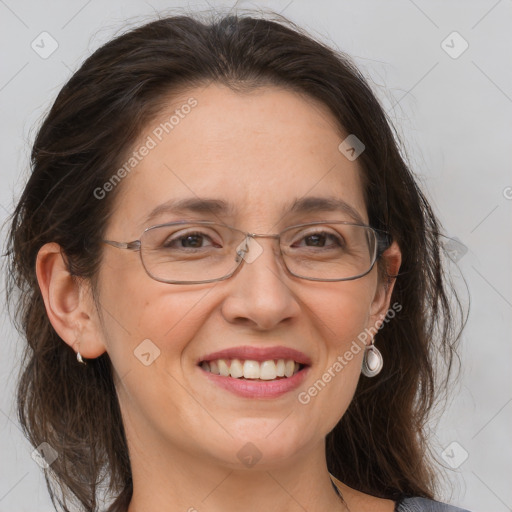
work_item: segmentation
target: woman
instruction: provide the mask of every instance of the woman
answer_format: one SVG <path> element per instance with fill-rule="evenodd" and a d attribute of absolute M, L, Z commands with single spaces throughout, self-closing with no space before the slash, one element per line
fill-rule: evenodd
<path fill-rule="evenodd" d="M 438 483 L 424 428 L 429 412 L 447 386 L 458 337 L 441 262 L 439 224 L 403 159 L 384 113 L 364 79 L 346 57 L 315 41 L 288 21 L 231 16 L 205 23 L 190 16 L 163 18 L 119 36 L 92 54 L 62 89 L 38 133 L 32 152 L 33 171 L 13 215 L 9 241 L 10 268 L 8 293 L 27 343 L 25 364 L 18 388 L 19 421 L 50 469 L 45 473 L 54 505 L 64 511 L 74 504 L 87 511 L 200 510 L 358 511 L 460 510 L 435 500 Z M 434 366 L 433 353 L 443 353 L 447 369 Z"/>

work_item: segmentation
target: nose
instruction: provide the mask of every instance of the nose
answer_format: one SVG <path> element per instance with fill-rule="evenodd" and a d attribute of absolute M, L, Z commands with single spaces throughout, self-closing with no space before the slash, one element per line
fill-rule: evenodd
<path fill-rule="evenodd" d="M 239 254 L 244 260 L 233 276 L 224 282 L 229 289 L 229 293 L 223 303 L 222 312 L 225 319 L 231 323 L 246 324 L 261 330 L 266 330 L 274 328 L 283 322 L 298 316 L 300 312 L 300 307 L 294 292 L 296 279 L 287 272 L 281 259 L 279 245 L 275 237 L 249 237 L 241 245 Z"/>

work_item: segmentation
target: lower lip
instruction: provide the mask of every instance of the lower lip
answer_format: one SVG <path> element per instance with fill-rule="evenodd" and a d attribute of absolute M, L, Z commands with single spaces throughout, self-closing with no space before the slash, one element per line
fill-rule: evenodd
<path fill-rule="evenodd" d="M 283 395 L 299 387 L 307 375 L 310 367 L 306 366 L 291 377 L 269 381 L 251 380 L 226 377 L 208 372 L 199 367 L 199 369 L 210 381 L 231 392 L 238 396 L 246 398 L 275 398 Z"/>

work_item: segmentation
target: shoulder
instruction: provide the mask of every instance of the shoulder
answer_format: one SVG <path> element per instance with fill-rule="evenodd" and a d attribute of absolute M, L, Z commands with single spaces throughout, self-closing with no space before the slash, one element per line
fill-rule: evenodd
<path fill-rule="evenodd" d="M 409 497 L 398 501 L 394 512 L 470 512 L 469 510 L 463 509 L 437 501 L 421 497 Z"/>

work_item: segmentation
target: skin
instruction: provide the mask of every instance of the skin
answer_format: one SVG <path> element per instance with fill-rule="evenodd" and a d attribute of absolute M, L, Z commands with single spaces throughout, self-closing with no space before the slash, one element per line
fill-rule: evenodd
<path fill-rule="evenodd" d="M 306 406 L 298 402 L 297 394 L 311 386 L 350 346 L 359 333 L 375 325 L 388 312 L 393 284 L 379 280 L 376 265 L 368 275 L 350 282 L 309 282 L 289 275 L 276 257 L 277 245 L 273 239 L 257 239 L 264 252 L 251 263 L 245 263 L 232 278 L 214 283 L 187 285 L 165 284 L 150 278 L 143 269 L 138 253 L 105 246 L 98 282 L 99 311 L 94 304 L 87 281 L 72 281 L 56 243 L 47 244 L 39 251 L 36 268 L 49 319 L 61 338 L 86 358 L 96 358 L 107 350 L 115 370 L 115 378 L 132 464 L 134 492 L 129 512 L 145 510 L 231 512 L 243 507 L 246 512 L 347 510 L 332 489 L 325 458 L 324 438 L 338 422 L 351 402 L 360 374 L 362 350 Z M 290 225 L 327 218 L 344 220 L 345 216 L 334 212 L 283 216 L 282 208 L 294 199 L 309 195 L 344 198 L 368 222 L 358 162 L 348 160 L 337 148 L 343 139 L 330 112 L 321 104 L 298 94 L 271 85 L 248 93 L 236 93 L 223 86 L 214 84 L 174 95 L 166 111 L 141 134 L 137 149 L 157 125 L 193 96 L 199 104 L 124 178 L 105 235 L 108 240 L 135 241 L 148 226 L 185 218 L 217 220 L 206 214 L 164 214 L 149 225 L 143 220 L 154 207 L 171 199 L 195 196 L 224 199 L 237 207 L 234 217 L 221 217 L 226 223 L 254 233 L 276 233 Z M 239 345 L 293 347 L 309 355 L 313 362 L 307 381 L 299 389 L 274 399 L 240 398 L 210 383 L 195 364 L 198 357 L 214 351 Z M 391 512 L 395 503 L 357 492 L 337 481 L 350 510 Z M 149 339 L 160 349 L 160 356 L 149 366 L 142 365 L 133 352 L 144 339 Z M 250 441 L 263 455 L 250 469 L 238 459 L 236 453 Z M 383 256 L 389 274 L 397 274 L 401 260 L 399 247 L 394 243 Z"/>

